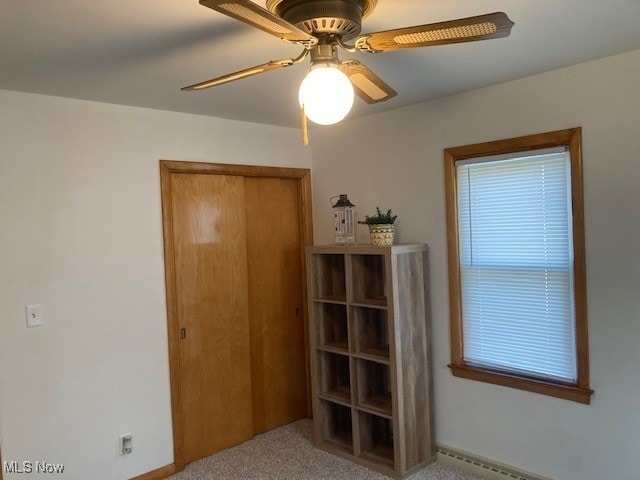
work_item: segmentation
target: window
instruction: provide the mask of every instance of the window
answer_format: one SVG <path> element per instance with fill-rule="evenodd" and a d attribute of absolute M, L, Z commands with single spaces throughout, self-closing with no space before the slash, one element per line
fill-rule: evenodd
<path fill-rule="evenodd" d="M 586 307 L 581 155 L 581 129 L 573 129 L 445 150 L 452 356 L 451 370 L 457 376 L 527 390 L 585 403 L 590 401 Z"/>

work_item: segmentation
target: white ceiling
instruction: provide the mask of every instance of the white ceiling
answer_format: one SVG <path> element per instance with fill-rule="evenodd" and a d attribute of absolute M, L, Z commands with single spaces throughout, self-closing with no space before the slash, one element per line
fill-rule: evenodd
<path fill-rule="evenodd" d="M 0 0 L 0 89 L 12 90 L 214 116 L 245 121 L 291 126 L 298 125 L 297 89 L 307 70 L 304 65 L 267 73 L 198 92 L 180 92 L 181 87 L 275 59 L 296 56 L 300 49 L 200 5 L 193 0 Z M 515 23 L 510 37 L 488 41 L 401 51 L 374 55 L 342 52 L 341 58 L 357 57 L 398 91 L 398 97 L 373 107 L 358 100 L 349 118 L 363 116 L 640 48 L 640 0 L 379 0 L 376 9 L 363 23 L 363 33 L 448 20 L 498 11 L 505 11 Z"/>

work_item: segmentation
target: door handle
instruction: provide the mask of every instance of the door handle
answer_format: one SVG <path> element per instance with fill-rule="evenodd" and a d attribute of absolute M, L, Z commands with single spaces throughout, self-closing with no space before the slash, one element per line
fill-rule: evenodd
<path fill-rule="evenodd" d="M 181 328 L 180 331 L 180 338 L 182 339 L 186 339 L 186 330 L 185 328 Z"/>

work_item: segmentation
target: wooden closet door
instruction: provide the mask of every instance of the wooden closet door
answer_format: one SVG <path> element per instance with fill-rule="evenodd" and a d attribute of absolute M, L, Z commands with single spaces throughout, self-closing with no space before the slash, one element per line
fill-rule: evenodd
<path fill-rule="evenodd" d="M 306 416 L 306 393 L 301 264 L 300 215 L 298 183 L 295 179 L 279 178 L 259 178 L 245 177 L 245 195 L 247 235 L 249 310 L 251 334 L 251 371 L 253 402 L 253 427 L 254 435 L 294 421 Z"/>
<path fill-rule="evenodd" d="M 249 314 L 248 309 L 246 231 L 244 199 L 244 179 L 240 176 L 181 174 L 171 174 L 172 212 L 175 255 L 177 314 L 180 329 L 185 329 L 186 337 L 179 340 L 180 389 L 183 426 L 183 459 L 187 463 L 250 439 L 253 435 Z"/>

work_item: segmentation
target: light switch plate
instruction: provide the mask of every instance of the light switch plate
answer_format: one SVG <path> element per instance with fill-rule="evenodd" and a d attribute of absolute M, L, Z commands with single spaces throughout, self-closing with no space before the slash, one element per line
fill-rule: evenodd
<path fill-rule="evenodd" d="M 41 305 L 32 305 L 26 307 L 26 324 L 27 328 L 29 328 L 43 325 L 43 321 L 42 310 Z"/>

